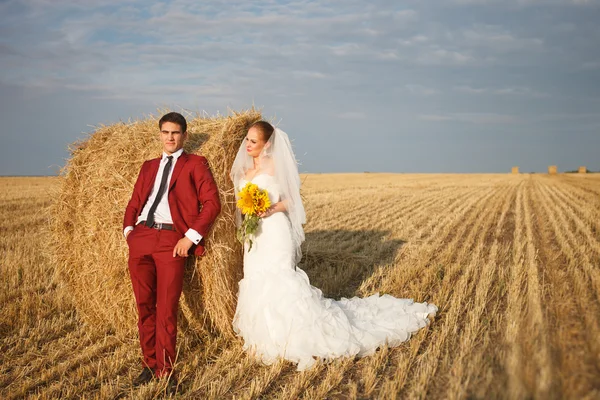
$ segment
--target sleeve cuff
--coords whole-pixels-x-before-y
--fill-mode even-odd
[[[190,228],[185,234],[185,236],[191,240],[195,245],[199,244],[202,238],[202,234],[201,236],[196,230]]]
[[[128,232],[133,230],[135,228],[132,226],[128,226],[124,229],[123,233],[126,238],[127,236],[127,234]]]

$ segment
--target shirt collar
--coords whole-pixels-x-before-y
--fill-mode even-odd
[[[175,161],[181,156],[183,152],[183,148],[181,149],[172,154],[174,161]],[[168,156],[168,154],[167,153],[163,151],[162,157],[161,161],[165,161]]]

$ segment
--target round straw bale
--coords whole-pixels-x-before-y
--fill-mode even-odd
[[[146,160],[160,156],[161,145],[158,139],[158,119],[151,116],[144,120],[100,127],[84,141],[72,145],[72,155],[61,173],[59,189],[53,207],[51,228],[53,237],[52,253],[57,267],[57,274],[72,298],[82,320],[96,329],[105,329],[120,335],[128,335],[135,331],[137,314],[127,266],[128,250],[122,231],[123,214],[142,163]],[[261,118],[260,113],[254,109],[225,116],[209,117],[188,116],[188,139],[184,147],[185,152],[206,156],[220,192],[222,210],[206,240],[207,244],[205,256],[188,260],[181,303],[182,324],[209,332],[216,330],[228,336],[233,335],[231,324],[235,307],[237,284],[242,274],[242,249],[235,237],[235,206],[233,186],[229,178],[229,171],[241,141],[250,125]]]

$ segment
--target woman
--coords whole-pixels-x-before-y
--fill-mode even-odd
[[[428,315],[434,316],[438,307],[424,303],[415,303],[410,299],[399,299],[388,295],[336,300],[323,297],[319,289],[311,286],[305,272],[296,266],[302,257],[300,247],[304,239],[305,212],[300,195],[300,181],[296,162],[287,134],[260,120],[251,126],[238,152],[231,171],[231,178],[237,192],[249,181],[268,191],[272,206],[261,217],[261,222],[249,252],[247,244],[244,253],[244,277],[240,282],[237,308],[233,323],[235,332],[245,340],[244,349],[251,351],[265,364],[273,364],[279,357],[298,363],[298,371],[310,368],[318,359],[326,361],[345,356],[363,356],[373,354],[378,347],[385,344],[395,346],[409,339],[411,334],[429,323]]]

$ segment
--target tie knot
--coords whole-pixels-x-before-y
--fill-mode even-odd
[[[168,162],[172,161],[173,157],[172,155],[168,156],[167,155]]]

